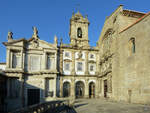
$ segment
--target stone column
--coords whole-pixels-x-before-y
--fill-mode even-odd
[[[86,79],[85,82],[85,93],[84,97],[87,98],[89,98],[89,88],[88,79]]]
[[[97,77],[95,85],[95,98],[96,98],[100,97],[98,96],[100,91],[100,86],[99,88],[100,83],[99,85],[99,79]]]
[[[7,53],[6,62],[6,68],[10,68],[10,49],[7,49]]]
[[[9,68],[12,68],[13,63],[12,65],[13,61],[12,63],[13,59],[13,53],[10,49],[9,60]]]
[[[74,75],[75,75],[75,51],[72,51],[72,69],[71,74]]]
[[[21,68],[24,69],[24,57],[23,50],[21,50]]]
[[[60,97],[63,97],[63,81],[61,76],[60,79]]]
[[[64,50],[60,49],[60,66],[59,64],[60,68],[59,66],[61,74],[63,73],[63,51]]]
[[[96,74],[97,74],[101,73],[99,71],[99,63],[100,63],[99,59],[99,55],[100,54],[96,53]]]
[[[88,51],[86,51],[85,54],[85,74],[88,75],[89,73],[89,72],[88,69],[89,71],[88,66]]]
[[[74,76],[71,80],[71,97],[74,98],[75,96],[75,81]]]
[[[56,84],[57,86],[56,81],[56,77],[54,77],[54,86],[55,84],[54,89],[54,96],[52,97],[56,98]]]
[[[54,66],[54,70],[58,70],[56,69],[57,65],[57,52],[55,52],[55,57],[54,58],[55,62]]]
[[[108,92],[111,93],[112,91],[112,84],[111,80],[112,78],[111,74],[112,73],[108,74]]]
[[[47,57],[46,52],[44,52],[44,64],[43,65],[45,66],[43,66],[46,71],[46,67]]]
[[[25,79],[24,81],[24,76],[23,73],[19,79],[21,80],[19,80],[20,82],[20,95],[19,95],[21,99],[22,103],[22,107],[26,106],[25,105],[25,101],[24,98],[25,100],[24,93],[24,83]]]

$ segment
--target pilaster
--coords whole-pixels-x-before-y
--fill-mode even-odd
[[[7,48],[7,52],[6,63],[6,68],[10,68],[10,49]]]
[[[55,52],[55,56],[54,60],[55,62],[54,66],[54,70],[58,70],[56,69],[57,63],[57,52]]]
[[[75,97],[75,81],[73,77],[71,80],[71,97]]]
[[[89,90],[88,79],[86,79],[85,82],[85,96],[83,97],[88,98],[89,98]]]
[[[60,97],[63,97],[63,81],[61,76],[60,79]]]
[[[85,74],[88,75],[89,74],[88,65],[88,51],[86,51],[85,54]]]
[[[75,75],[75,51],[72,51],[72,69],[71,74],[74,75]]]
[[[54,88],[55,86],[54,91],[54,96],[52,97],[56,98],[56,85],[57,85],[56,81],[56,77],[54,77]]]
[[[47,57],[46,52],[44,52],[44,68],[46,71],[46,67]]]
[[[62,75],[63,71],[63,51],[64,50],[60,49],[60,72]]]

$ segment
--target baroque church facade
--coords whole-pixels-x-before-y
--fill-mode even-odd
[[[92,48],[89,44],[88,33],[89,21],[87,17],[82,16],[80,12],[73,14],[70,20],[70,33],[69,31],[70,40],[70,44],[65,44],[61,41],[59,45],[56,37],[54,37],[54,43],[52,44],[41,40],[38,35],[38,31],[36,27],[33,28],[33,35],[29,40],[22,38],[14,41],[12,32],[8,32],[8,42],[2,43],[6,46],[7,52],[5,73],[8,77],[7,84],[7,97],[6,102],[8,103],[9,109],[15,109],[21,107],[30,105],[41,102],[62,98],[108,98],[115,101],[124,101],[134,103],[150,104],[149,97],[150,99],[150,81],[149,72],[150,62],[149,55],[150,17],[150,13],[143,13],[135,11],[125,10],[121,4],[110,16],[106,18],[102,31],[96,46]]]

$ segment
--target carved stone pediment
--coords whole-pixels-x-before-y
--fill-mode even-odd
[[[72,62],[72,60],[68,59],[63,60],[66,62]]]
[[[90,60],[87,62],[92,63],[97,63],[93,60]]]
[[[31,43],[32,47],[34,48],[38,48],[39,47],[39,43],[38,39],[36,39],[34,38]]]
[[[27,45],[28,45],[27,48],[30,49],[57,49],[57,46],[55,44],[51,44],[42,40],[41,40],[37,38],[32,37],[32,38],[28,40]]]

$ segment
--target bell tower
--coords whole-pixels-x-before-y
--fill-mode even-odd
[[[73,14],[71,19],[70,20],[70,30],[69,34],[70,38],[70,44],[73,46],[82,47],[82,46],[86,47],[84,46],[89,46],[88,41],[89,43],[88,36],[88,30],[89,22],[86,15],[84,18],[79,11],[75,14]]]

